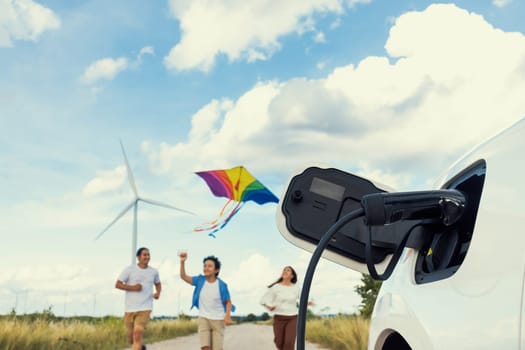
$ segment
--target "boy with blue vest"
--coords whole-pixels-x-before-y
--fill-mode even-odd
[[[192,308],[196,306],[199,310],[198,329],[201,347],[202,350],[223,350],[224,331],[225,326],[233,323],[231,319],[231,313],[235,308],[232,304],[227,284],[218,277],[221,265],[217,257],[213,256],[209,256],[203,259],[203,274],[196,276],[190,276],[186,274],[185,267],[185,262],[187,258],[187,253],[183,252],[179,254],[180,258],[180,275],[181,279],[195,287],[192,300]]]

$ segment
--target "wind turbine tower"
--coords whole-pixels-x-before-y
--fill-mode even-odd
[[[115,219],[110,222],[98,235],[94,240],[97,240],[112,226],[133,207],[133,221],[132,236],[131,259],[131,265],[135,262],[136,258],[137,244],[137,226],[138,204],[141,201],[149,204],[163,207],[182,212],[194,215],[192,212],[164,203],[154,200],[141,197],[138,193],[133,174],[126,155],[122,141],[120,141],[121,148],[123,155],[126,167],[128,180],[131,188],[134,194],[134,199],[117,215]]]

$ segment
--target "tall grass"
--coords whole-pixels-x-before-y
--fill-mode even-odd
[[[362,317],[350,315],[341,315],[333,318],[313,319],[308,321],[306,325],[306,339],[310,341],[332,350],[366,350],[367,348],[369,329],[369,320]]]
[[[195,333],[197,332],[197,324],[196,320],[187,318],[183,318],[176,320],[153,320],[148,323],[148,328],[145,334],[145,341],[149,343],[155,342],[157,341],[170,339]]]
[[[129,346],[122,318],[108,317],[100,319],[85,320],[73,319],[60,319],[38,318],[33,319],[10,317],[0,319],[0,349],[7,350],[74,350],[78,349],[87,350],[109,350],[122,349]],[[194,320],[153,320],[149,322],[145,337],[145,342],[151,342],[168,339],[196,332],[197,326]]]
[[[93,318],[88,317],[70,318],[60,318],[50,314],[36,314],[38,315],[0,317],[0,350],[114,350],[129,347],[122,319],[115,317]],[[332,350],[366,350],[368,334],[369,320],[361,317],[340,315],[334,318],[314,319],[308,319],[306,327],[306,339]],[[197,329],[196,321],[186,318],[176,320],[153,320],[149,322],[145,335],[145,342],[149,343],[195,333]]]

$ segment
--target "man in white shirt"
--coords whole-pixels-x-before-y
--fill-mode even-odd
[[[159,299],[161,291],[161,284],[158,271],[155,268],[148,266],[150,259],[150,253],[148,248],[139,248],[136,255],[139,262],[135,265],[130,265],[121,273],[116,282],[115,287],[125,291],[125,310],[124,321],[127,331],[130,344],[132,344],[132,350],[145,350],[146,348],[143,344],[143,335],[150,317],[153,306],[153,299]],[[155,293],[153,293],[153,285],[155,288]]]

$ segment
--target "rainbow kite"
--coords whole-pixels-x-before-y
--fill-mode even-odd
[[[194,229],[195,232],[210,231],[209,235],[215,237],[214,233],[225,227],[231,219],[244,205],[248,201],[253,201],[260,205],[271,202],[278,203],[278,198],[242,166],[229,169],[196,172],[207,184],[210,189],[215,196],[228,198],[228,200],[220,212],[218,218],[212,221]]]

